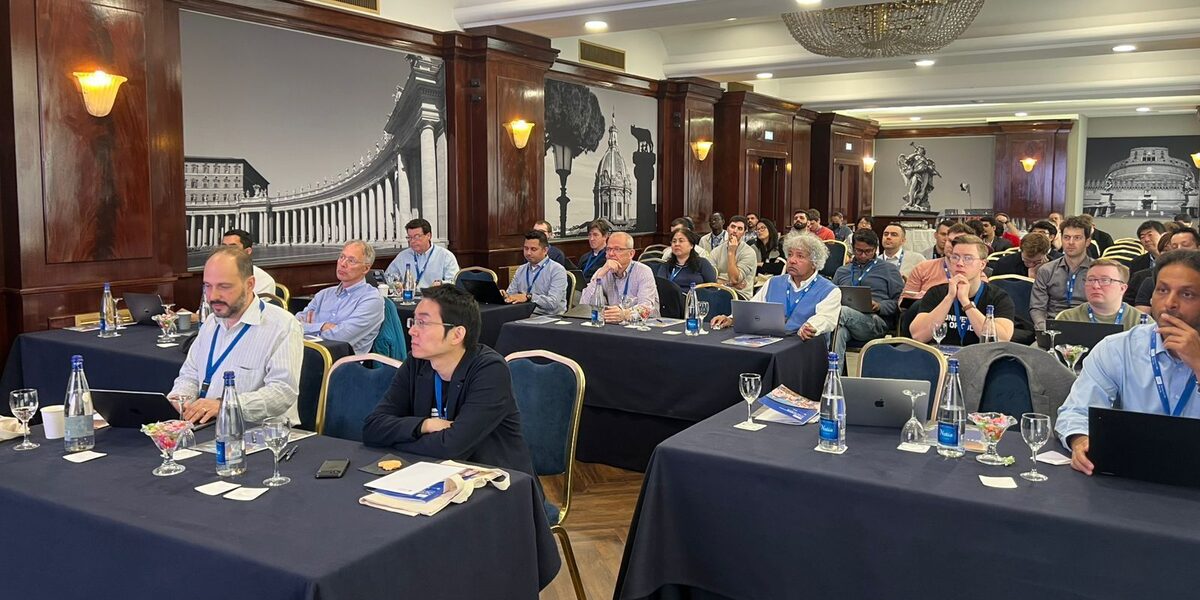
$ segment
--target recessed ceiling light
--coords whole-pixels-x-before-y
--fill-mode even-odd
[[[1143,113],[1151,112],[1151,108],[1149,107],[1138,107],[1137,109],[1136,107],[1136,112]]]
[[[908,118],[911,121],[919,121],[923,118],[919,116],[912,116]]]
[[[727,22],[732,22],[737,20],[737,17],[732,17],[724,19]]]
[[[1132,52],[1136,50],[1138,46],[1131,44],[1121,44],[1113,47],[1111,51],[1121,53]]]
[[[912,62],[919,67],[928,67],[932,66],[936,64],[936,60],[932,59],[919,59]]]
[[[597,20],[593,20],[591,21],[587,21],[584,25],[585,29],[590,32],[600,32],[608,30],[608,25],[605,21]]]
[[[1029,113],[1025,112],[1017,112],[1013,114],[1015,115],[1013,116],[1020,117],[1027,117]]]
[[[803,6],[815,6],[821,4],[821,0],[796,0],[796,4]]]
[[[756,74],[756,78],[759,79],[770,79],[773,77],[773,73],[767,72],[761,72]]]

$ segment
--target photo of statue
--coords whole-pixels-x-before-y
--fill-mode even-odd
[[[900,154],[897,160],[899,170],[906,183],[907,192],[902,198],[904,205],[901,211],[917,211],[928,212],[932,210],[929,200],[930,192],[934,189],[933,180],[934,176],[942,177],[936,168],[935,162],[926,156],[926,148],[910,141],[910,145],[915,149],[911,154]]]

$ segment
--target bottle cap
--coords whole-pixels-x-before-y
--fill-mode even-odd
[[[948,358],[948,365],[950,372],[957,373],[959,367],[958,358]]]
[[[225,385],[229,386],[234,382],[235,378],[235,371],[224,371],[224,379]]]
[[[986,313],[990,315],[994,313],[994,305],[987,305],[986,309]]]
[[[77,353],[76,355],[72,355],[71,359],[71,363],[73,367],[77,366],[81,367],[83,363],[83,357]]]
[[[827,358],[830,363],[835,363],[839,362],[839,354],[832,352],[827,354]]]

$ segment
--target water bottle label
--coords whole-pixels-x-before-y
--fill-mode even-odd
[[[821,440],[837,442],[839,437],[839,431],[838,422],[833,419],[821,418],[819,422],[819,436]]]
[[[222,468],[227,463],[226,454],[226,444],[222,441],[217,441],[215,445],[216,455],[216,463],[218,468]]]
[[[413,291],[411,290],[404,290],[403,295],[404,302],[405,301],[411,301],[413,298]]]
[[[699,320],[695,318],[687,319],[686,327],[688,331],[694,332],[699,330]]]
[[[93,417],[90,415],[85,415],[66,417],[64,420],[64,432],[65,438],[69,440],[90,437],[94,435],[93,422]]]
[[[938,427],[938,441],[939,445],[951,447],[959,447],[959,427],[954,424],[950,423],[939,422]]]

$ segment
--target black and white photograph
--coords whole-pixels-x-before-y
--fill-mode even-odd
[[[181,20],[184,114],[186,234],[189,269],[198,269],[226,229],[247,230],[255,240],[255,263],[267,265],[336,257],[344,241],[358,238],[371,243],[381,255],[403,247],[405,222],[420,216],[431,222],[435,243],[446,244],[447,174],[443,64],[440,59],[184,11]]]
[[[654,98],[624,93],[547,78],[545,92],[545,126],[546,150],[545,217],[553,226],[558,236],[565,238],[586,236],[588,222],[601,218],[608,220],[616,230],[643,232],[655,230],[657,204],[656,189],[657,157],[655,143],[658,129],[657,102]]]
[[[1093,138],[1087,141],[1083,211],[1099,217],[1122,218],[1170,218],[1183,212],[1196,217],[1200,198],[1200,174],[1189,155],[1200,147],[1200,136],[1167,136],[1161,137]]]

